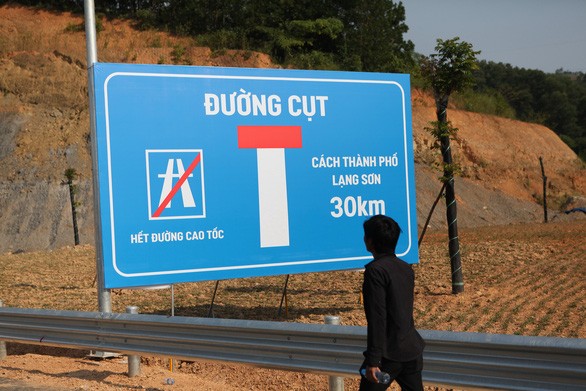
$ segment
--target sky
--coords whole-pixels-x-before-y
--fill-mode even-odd
[[[425,55],[434,53],[438,38],[445,40],[457,37],[461,40],[472,44],[475,51],[481,51],[477,59],[505,63],[519,68],[536,69],[551,73],[561,68],[567,71],[580,71],[586,73],[586,0],[402,0],[406,13],[406,20],[409,30],[403,37],[414,42],[416,52]]]

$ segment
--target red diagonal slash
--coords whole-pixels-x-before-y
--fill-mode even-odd
[[[199,153],[191,163],[187,169],[163,201],[153,215],[153,217],[159,217],[163,210],[164,210],[171,200],[179,190],[183,184],[187,179],[187,178],[193,171],[199,163],[201,159],[201,154]]]

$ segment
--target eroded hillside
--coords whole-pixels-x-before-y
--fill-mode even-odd
[[[4,222],[0,230],[0,251],[21,248],[48,248],[71,243],[71,221],[67,189],[62,184],[66,168],[75,168],[79,174],[80,224],[83,242],[93,242],[93,221],[91,187],[91,168],[85,38],[82,15],[55,13],[20,7],[4,6],[0,8],[0,163],[0,215]],[[450,109],[449,118],[459,130],[454,147],[455,156],[462,165],[463,173],[457,184],[462,225],[499,224],[539,220],[542,181],[538,158],[543,156],[548,182],[548,197],[552,208],[569,205],[582,206],[586,204],[586,171],[575,155],[551,130],[538,125]],[[103,28],[98,34],[98,60],[103,62],[148,63],[243,67],[275,67],[268,56],[259,53],[227,51],[214,52],[189,38],[174,37],[161,32],[134,30],[128,21],[101,21]],[[432,168],[437,159],[437,151],[432,149],[432,139],[424,129],[434,118],[433,101],[420,91],[412,91],[412,99],[419,222],[423,223],[441,186],[437,179],[439,173]],[[434,227],[443,224],[441,203],[431,222]]]

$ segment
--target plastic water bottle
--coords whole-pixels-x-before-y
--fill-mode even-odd
[[[390,382],[390,375],[387,373],[382,371],[378,371],[375,375],[380,384],[389,384]],[[365,378],[366,376],[366,368],[362,368],[360,372]]]
[[[175,382],[173,378],[167,378],[165,381],[166,384],[169,385],[173,385]]]

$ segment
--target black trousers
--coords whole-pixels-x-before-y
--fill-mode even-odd
[[[382,391],[387,389],[394,380],[398,383],[403,391],[423,391],[422,373],[423,365],[422,354],[417,359],[406,362],[399,362],[387,360],[384,357],[381,362],[380,370],[386,372],[390,375],[391,381],[389,384],[372,383],[363,376],[361,376],[360,391]],[[367,363],[363,363],[361,369],[365,367]]]

